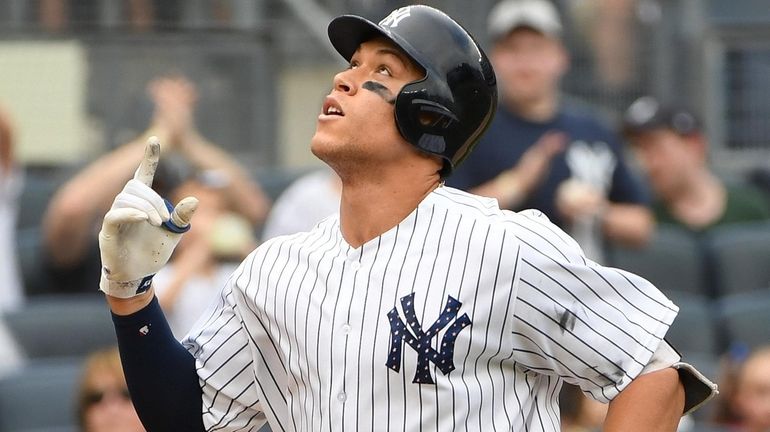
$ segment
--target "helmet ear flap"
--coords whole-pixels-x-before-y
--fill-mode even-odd
[[[412,144],[423,151],[434,154],[446,159],[445,152],[448,146],[446,138],[459,121],[458,117],[445,105],[437,101],[438,97],[430,93],[426,88],[424,81],[417,83],[411,83],[404,87],[397,97],[395,108],[397,126],[404,137]]]

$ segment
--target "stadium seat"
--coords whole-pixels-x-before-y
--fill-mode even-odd
[[[60,358],[32,361],[15,372],[0,378],[0,432],[75,432],[76,387],[81,368],[81,358]]]
[[[20,228],[26,228],[39,227],[46,209],[50,200],[53,195],[63,182],[64,177],[67,173],[65,168],[42,166],[27,166],[25,169],[25,176],[23,186],[19,200],[19,212],[17,226]]]
[[[615,246],[608,251],[608,264],[637,274],[645,278],[654,284],[665,293],[678,292],[685,292],[702,295],[707,294],[702,253],[698,238],[689,232],[675,226],[661,225],[656,229],[653,237],[645,248],[639,249],[634,249]]]
[[[677,317],[667,333],[666,338],[680,353],[693,358],[693,364],[707,368],[713,367],[712,363],[699,365],[695,359],[715,362],[720,350],[720,337],[716,327],[717,323],[715,308],[712,301],[705,296],[683,292],[672,292],[667,295],[680,309]],[[694,328],[698,332],[697,337],[693,337]]]
[[[717,294],[722,295],[728,295],[766,288],[770,288],[770,223],[757,223],[735,224],[715,228],[709,235],[709,258],[713,264]]]
[[[745,345],[751,348],[770,344],[770,289],[765,289],[725,296],[719,300],[718,304],[722,324],[728,333],[731,342]]]
[[[49,280],[47,274],[43,269],[43,249],[41,229],[37,227],[31,227],[18,229],[16,233],[17,256],[20,274],[23,283],[24,291],[27,296],[32,296],[44,293],[49,289]]]
[[[115,344],[116,340],[108,308],[103,297],[96,293],[92,295],[49,295],[30,298],[21,309],[7,313],[5,319],[8,328],[17,341],[20,347],[28,357],[33,359],[63,356],[83,356],[98,348]]]

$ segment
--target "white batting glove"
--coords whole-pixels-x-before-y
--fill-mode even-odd
[[[157,137],[149,137],[143,159],[133,178],[116,197],[110,210],[105,216],[99,238],[102,267],[100,290],[111,296],[122,298],[128,298],[141,294],[149,289],[153,275],[165,265],[184,232],[189,229],[189,222],[199,202],[195,197],[184,197],[172,211],[171,205],[161,198],[151,187],[160,156],[160,145]]]

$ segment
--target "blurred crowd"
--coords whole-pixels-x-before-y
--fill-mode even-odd
[[[642,95],[624,107],[594,107],[571,98],[562,86],[571,69],[571,54],[565,39],[564,13],[570,14],[592,52],[602,86],[619,90],[633,80],[633,41],[627,29],[635,0],[583,0],[564,7],[546,0],[503,0],[490,10],[487,24],[488,52],[497,73],[500,101],[496,117],[474,152],[447,181],[447,185],[496,198],[502,207],[515,211],[535,207],[577,240],[590,260],[625,268],[629,262],[618,258],[632,256],[631,266],[676,300],[683,298],[680,317],[704,313],[704,321],[680,319],[713,327],[709,352],[686,345],[702,328],[677,328],[671,337],[684,355],[719,382],[721,393],[714,403],[681,422],[680,431],[770,431],[770,321],[732,324],[731,317],[770,317],[770,275],[767,271],[770,231],[770,189],[754,175],[722,176],[713,170],[706,124],[695,109],[677,101]],[[277,193],[267,193],[261,177],[218,144],[209,140],[195,122],[196,109],[202,102],[195,81],[177,73],[157,77],[135,92],[146,92],[153,105],[147,130],[68,175],[45,200],[32,266],[20,264],[18,215],[23,203],[26,169],[18,159],[13,107],[0,101],[0,241],[0,395],[8,381],[39,359],[32,348],[40,335],[19,324],[38,300],[67,296],[89,303],[100,300],[97,288],[101,269],[97,240],[102,217],[135,168],[149,135],[160,138],[163,153],[153,188],[173,203],[190,194],[201,201],[190,232],[185,235],[168,265],[154,278],[156,291],[176,337],[182,339],[241,260],[261,242],[273,237],[304,231],[338,209],[340,185],[336,175],[327,169],[304,170]],[[143,430],[132,408],[116,349],[106,340],[78,354],[79,380],[71,389],[73,425],[86,432]],[[566,384],[561,394],[563,431],[600,431],[606,407],[587,398],[578,388]],[[719,236],[740,231],[758,239],[757,249],[746,253],[759,264],[742,268],[739,283],[723,276],[731,270],[719,261]],[[88,2],[39,0],[40,22],[52,32],[76,25]],[[132,26],[149,29],[158,15],[178,16],[178,2],[128,1]],[[654,267],[645,274],[644,262],[653,262],[663,249],[672,268],[695,266],[700,284],[687,293]],[[618,121],[610,121],[603,113],[612,108]],[[48,334],[61,339],[76,338],[80,335]],[[759,280],[755,287],[740,280]],[[223,14],[231,10],[214,2]]]

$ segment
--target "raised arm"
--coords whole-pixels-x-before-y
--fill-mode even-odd
[[[105,294],[112,312],[122,363],[132,400],[141,420],[148,430],[167,430],[204,431],[201,413],[202,390],[200,386],[193,356],[174,338],[151,287],[152,276],[166,263],[183,232],[189,228],[189,221],[197,205],[197,199],[185,198],[171,211],[163,200],[150,188],[160,153],[159,144],[156,139],[149,139],[144,157],[134,176],[117,196],[105,217],[99,236],[99,242],[103,268],[100,288]]]
[[[198,131],[194,122],[194,111],[197,100],[197,92],[192,83],[180,76],[158,78],[150,84],[149,91],[156,104],[158,122],[168,127],[171,141],[170,145],[180,154],[198,171],[215,171],[220,175],[230,206],[256,226],[264,222],[271,204],[269,199],[241,165],[228,153],[208,140]]]
[[[105,214],[113,199],[132,175],[136,167],[136,161],[141,159],[146,136],[142,136],[102,156],[90,164],[61,187],[52,197],[44,216],[42,226],[46,249],[55,266],[65,267],[78,263],[87,252],[93,238],[95,222]]]
[[[223,179],[225,183],[224,191],[231,207],[237,212],[246,218],[254,226],[261,225],[265,220],[271,205],[270,200],[258,185],[243,168],[240,164],[233,159],[228,153],[208,141],[195,131],[190,131],[184,138],[179,141],[179,151],[200,170],[205,171],[209,170],[218,172],[225,175]]]

